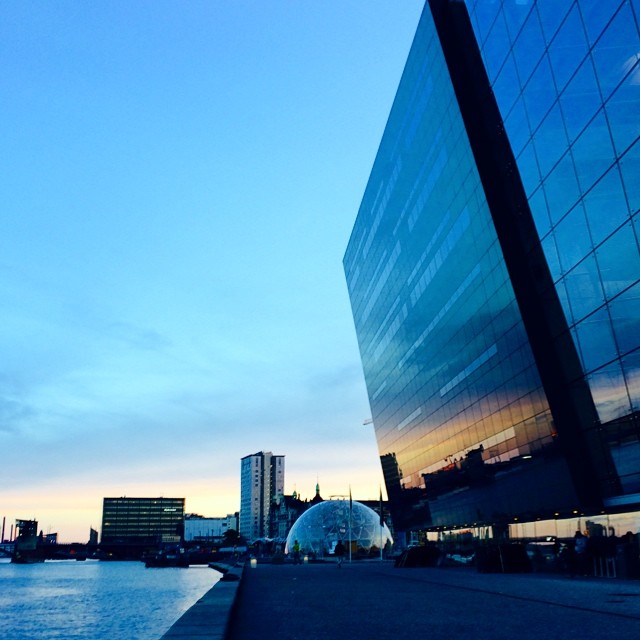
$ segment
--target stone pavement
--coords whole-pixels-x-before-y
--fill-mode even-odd
[[[218,570],[222,575],[221,579],[201,598],[181,616],[163,636],[161,640],[224,640],[230,617],[237,595],[243,570],[243,566],[217,563],[211,563],[210,567]]]
[[[314,640],[327,639],[408,640],[465,638],[497,640],[539,638],[545,640],[621,638],[632,640],[640,637],[640,582],[617,579],[578,578],[541,574],[481,574],[469,568],[395,568],[391,562],[360,561],[338,567],[334,564],[282,565],[258,564],[256,568],[246,567],[227,629],[226,640]]]

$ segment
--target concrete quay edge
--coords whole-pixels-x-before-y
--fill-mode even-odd
[[[222,577],[193,605],[177,620],[161,638],[161,640],[224,640],[229,624],[232,612],[242,580],[246,565],[238,564],[210,563],[210,567],[222,573]]]

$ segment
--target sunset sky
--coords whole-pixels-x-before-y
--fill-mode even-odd
[[[376,498],[383,481],[372,426],[362,424],[370,415],[341,261],[422,9],[420,0],[279,0],[137,1],[129,2],[7,2],[0,4],[0,479],[0,519],[36,518],[44,531],[58,531],[62,542],[87,540],[90,526],[99,529],[103,496],[185,496],[188,511],[217,517],[239,509],[240,457],[263,449],[286,456],[285,491],[311,498],[318,480],[323,497],[352,492],[355,499]]]

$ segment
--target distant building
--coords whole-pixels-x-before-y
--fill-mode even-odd
[[[272,505],[271,512],[271,520],[270,529],[272,538],[280,542],[284,542],[291,528],[300,516],[311,507],[324,501],[320,494],[319,484],[316,484],[316,491],[314,499],[302,501],[295,490],[292,495],[286,495],[278,496]]]
[[[246,456],[241,459],[241,488],[240,529],[239,533],[249,542],[262,538],[273,537],[269,527],[271,519],[271,508],[273,501],[284,494],[284,455],[274,455],[270,452],[259,452],[254,454]]]
[[[103,498],[102,530],[101,544],[118,545],[150,545],[166,542],[178,542],[183,538],[185,498],[134,498],[122,497],[120,498]]]
[[[229,514],[226,516],[227,520],[227,530],[233,530],[239,533],[239,512],[237,511],[232,514]]]
[[[187,514],[185,517],[184,536],[184,540],[188,542],[196,541],[209,542],[220,542],[227,530],[236,528],[229,524],[234,522],[235,518],[233,514],[222,517],[205,517],[195,514]]]

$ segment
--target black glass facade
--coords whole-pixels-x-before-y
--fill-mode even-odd
[[[640,93],[639,3],[616,0],[604,3],[574,1],[468,0],[468,14],[463,4],[433,0],[425,7],[345,255],[344,264],[385,481],[398,528],[430,528],[506,522],[637,507],[640,502],[640,254],[638,248]]]

